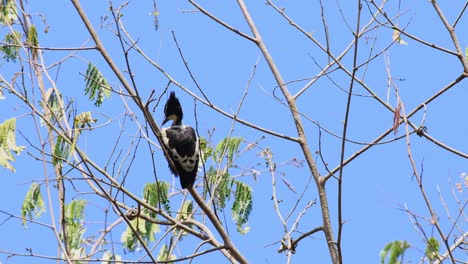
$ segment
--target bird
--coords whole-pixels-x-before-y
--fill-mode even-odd
[[[173,121],[172,125],[166,128],[161,128],[161,138],[165,149],[164,153],[167,160],[170,171],[177,177],[179,177],[182,189],[191,188],[194,183],[198,169],[199,160],[200,156],[199,151],[199,140],[193,128],[187,125],[182,124],[183,114],[182,108],[178,98],[176,96],[174,91],[172,91],[164,107],[164,113],[165,117],[162,123],[163,127],[169,120]]]

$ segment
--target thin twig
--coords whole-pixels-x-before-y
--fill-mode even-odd
[[[355,77],[357,70],[358,47],[359,41],[360,24],[362,5],[360,0],[357,1],[358,9],[356,27],[354,33],[355,38],[354,42],[353,63],[353,69],[351,78],[346,106],[344,122],[343,127],[343,132],[341,144],[340,157],[340,168],[338,178],[338,219],[337,249],[338,253],[339,263],[343,263],[343,259],[341,246],[343,226],[344,224],[342,219],[343,207],[342,209],[343,185],[343,167],[345,151],[347,133],[348,127],[348,123],[350,114],[352,94],[355,82]]]
[[[199,4],[192,0],[187,0],[193,5],[200,11],[207,16],[213,20],[217,23],[238,35],[249,40],[253,42],[257,42],[258,41],[254,38],[250,36],[231,26],[215,16],[200,6]]]
[[[188,65],[188,63],[185,58],[180,47],[178,42],[174,31],[172,30],[171,32],[175,43],[178,50],[180,56],[184,64],[184,65],[188,72],[192,80],[195,84],[198,89],[203,96],[206,101],[210,104],[212,104],[211,103],[201,87],[196,79],[193,74]]]

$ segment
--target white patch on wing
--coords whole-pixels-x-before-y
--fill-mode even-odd
[[[199,159],[199,140],[197,136],[196,138],[195,147],[195,151],[193,155],[194,156],[187,157],[189,156],[182,156],[175,150],[177,149],[171,149],[169,146],[169,139],[167,136],[166,130],[169,128],[164,128],[162,129],[161,130],[161,134],[163,142],[167,150],[170,151],[173,158],[173,162],[175,162],[181,165],[182,169],[186,171],[192,171],[195,167],[195,165],[198,165]],[[187,126],[183,125],[181,127],[182,130],[185,130]]]
[[[193,156],[187,157],[189,156],[185,156],[181,157],[175,150],[172,151],[176,160],[176,156],[179,160],[178,161],[181,165],[184,170],[187,171],[193,171],[193,170],[196,164],[197,166],[198,160],[197,156],[199,156],[199,148],[198,143],[199,145],[198,138],[196,139],[195,150]]]
[[[161,129],[161,137],[165,146],[167,147],[168,145],[169,138],[168,140],[167,135],[166,130],[169,128],[165,128]]]

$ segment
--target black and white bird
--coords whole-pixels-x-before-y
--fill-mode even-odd
[[[164,124],[170,120],[174,121],[170,127],[161,129],[161,135],[164,146],[166,150],[165,156],[169,164],[169,168],[174,175],[180,177],[180,182],[183,189],[193,186],[197,174],[199,159],[199,140],[193,128],[182,124],[183,112],[179,101],[174,92],[171,92],[164,109],[165,118],[162,124]],[[174,167],[172,165],[173,162]]]

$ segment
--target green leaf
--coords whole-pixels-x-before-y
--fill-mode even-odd
[[[227,159],[227,166],[229,167],[231,166],[234,159],[235,154],[237,154],[239,146],[243,139],[242,137],[233,137],[229,138],[225,138],[217,145],[216,149],[213,154],[213,157],[216,163],[221,163],[223,158],[226,157]]]
[[[234,202],[232,208],[232,217],[236,223],[238,232],[242,234],[246,234],[250,229],[247,227],[243,227],[244,224],[247,223],[249,217],[252,210],[252,191],[251,187],[246,184],[239,181],[235,181],[236,187],[234,198]]]
[[[123,242],[123,247],[130,251],[130,252],[134,252],[140,245],[136,235],[134,233],[130,227],[126,227],[128,228],[122,233],[121,240],[122,244]],[[138,222],[136,221],[143,221],[140,219],[135,219],[130,222],[132,226],[136,227]]]
[[[146,221],[140,218],[137,218],[130,221],[131,226],[136,230],[135,234],[132,229],[128,226],[126,230],[122,233],[121,240],[122,244],[123,242],[123,247],[132,252],[136,250],[140,247],[140,243],[137,237],[139,235],[146,244],[150,241],[154,241],[154,234],[159,232],[159,225]]]
[[[21,33],[17,31],[13,31],[13,33],[9,33],[5,35],[4,42],[7,44],[2,46],[1,47],[0,49],[4,54],[3,58],[8,62],[11,60],[11,61],[15,62],[18,57],[19,59],[19,51],[21,42]]]
[[[85,94],[89,96],[89,100],[94,102],[95,106],[99,107],[103,102],[105,98],[110,98],[110,93],[112,88],[110,86],[108,82],[103,76],[99,70],[91,63],[89,63],[88,66],[85,77],[86,84],[85,89]]]
[[[156,183],[148,183],[144,186],[143,195],[143,199],[152,206],[159,209],[162,204],[166,212],[170,212],[170,205],[168,197],[169,183],[160,181]],[[156,213],[145,208],[144,210],[149,216],[153,218],[158,218]]]
[[[388,243],[385,247],[380,253],[381,259],[381,264],[398,264],[402,263],[398,260],[403,258],[405,251],[411,246],[405,241],[400,241],[399,240]],[[388,262],[384,262],[387,258],[388,256]]]
[[[215,192],[215,200],[218,206],[222,209],[224,209],[226,205],[226,201],[230,198],[231,190],[232,190],[233,182],[230,178],[230,177],[229,173],[225,172],[222,176],[220,181],[217,186]]]
[[[225,172],[219,175],[216,170],[210,167],[206,173],[208,184],[204,185],[203,195],[204,199],[209,192],[208,188],[212,188],[211,193],[214,197],[214,201],[220,209],[224,209],[227,201],[230,197],[231,191],[232,193],[233,182],[228,172]]]
[[[179,220],[183,221],[184,220],[190,219],[192,218],[193,208],[193,202],[189,200],[185,201],[184,201],[179,211],[178,212],[176,219]]]
[[[81,200],[74,200],[69,204],[65,206],[65,217],[68,223],[79,223],[83,221],[84,219],[84,211],[87,201],[85,200],[79,199]]]
[[[200,137],[200,147],[202,155],[201,156],[202,160],[205,161],[211,156],[213,152],[213,148],[209,146],[209,145],[207,141],[204,137]]]
[[[39,46],[38,41],[38,36],[36,28],[34,25],[31,25],[27,33],[27,39],[26,43],[34,47],[38,47]],[[35,57],[37,56],[37,52],[36,48],[31,48],[33,57]]]
[[[32,26],[30,26],[27,37],[27,42],[32,46],[38,47],[38,37],[36,28],[33,24]]]
[[[44,211],[45,213],[45,204],[43,198],[41,194],[40,186],[36,183],[32,183],[27,193],[23,202],[21,210],[22,218],[22,223],[25,228],[27,225],[26,216],[30,219],[32,219],[34,214],[34,218],[38,218]]]
[[[68,249],[71,249],[76,258],[81,257],[84,253],[84,249],[81,245],[83,241],[83,236],[86,229],[84,227],[84,216],[85,208],[87,201],[80,199],[78,200],[74,200],[69,203],[65,205],[65,219],[66,225],[64,228],[66,235],[61,234],[62,239],[65,243]]]
[[[428,239],[425,252],[426,257],[432,262],[438,258],[439,248],[440,250],[440,245],[437,239],[433,237],[432,237]]]
[[[182,221],[193,218],[193,202],[189,200],[186,201],[185,200],[177,213],[176,219],[180,221]],[[178,235],[180,232],[182,236],[187,234],[187,232],[178,228],[177,227],[174,231],[174,235]],[[192,225],[188,225],[189,227]]]
[[[0,1],[0,24],[8,25],[12,25],[15,20],[17,20],[17,14],[18,14],[16,6],[16,1],[14,0],[4,0]]]
[[[23,146],[17,146],[16,143],[15,133],[16,129],[16,118],[12,118],[7,120],[0,124],[0,165],[14,172],[16,171],[14,167],[9,163],[12,161],[16,161],[11,151],[18,155],[26,148]]]
[[[54,154],[52,160],[52,162],[54,165],[61,164],[63,160],[67,160],[71,152],[70,149],[70,145],[60,136],[58,136],[54,148]]]

